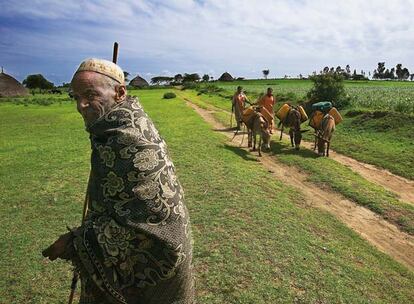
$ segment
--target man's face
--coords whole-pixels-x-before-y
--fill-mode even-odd
[[[116,94],[116,90],[107,77],[98,73],[85,71],[76,74],[72,80],[71,85],[73,92],[73,96],[77,103],[77,109],[84,119],[86,125],[90,125],[103,115],[116,104],[115,98]]]
[[[269,89],[267,91],[267,95],[270,96],[272,95],[273,91]]]

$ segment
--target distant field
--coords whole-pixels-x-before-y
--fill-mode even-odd
[[[392,110],[400,112],[414,113],[414,82],[402,81],[345,81],[345,86],[347,94],[351,97],[352,108],[362,108],[380,110]],[[295,80],[273,79],[271,80],[249,80],[229,82],[215,82],[216,85],[227,90],[227,91],[232,92],[236,90],[237,86],[241,85],[249,93],[256,93],[265,92],[268,87],[272,87],[276,93],[288,94],[293,93],[296,99],[301,99],[306,100],[306,94],[312,86],[311,80]]]

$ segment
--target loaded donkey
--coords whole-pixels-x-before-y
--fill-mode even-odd
[[[289,134],[291,142],[292,147],[295,147],[296,151],[300,149],[300,145],[302,138],[302,133],[309,131],[307,130],[301,130],[302,116],[298,108],[295,107],[291,105],[288,113],[285,119],[280,121],[278,126],[281,127],[280,140],[282,139],[284,127],[289,128]]]
[[[243,114],[243,118],[242,119],[244,124],[245,124],[248,131],[248,148],[252,147],[252,151],[256,151],[256,147],[257,135],[259,135],[258,152],[259,156],[262,156],[261,152],[262,148],[262,142],[266,149],[270,150],[270,138],[271,136],[269,128],[269,122],[265,118],[260,112],[261,107],[256,107],[253,111],[249,107],[250,111],[246,110]]]

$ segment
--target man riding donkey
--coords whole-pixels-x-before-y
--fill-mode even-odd
[[[91,159],[91,170],[86,199],[88,212],[81,226],[73,229],[61,237],[43,252],[44,256],[54,260],[58,258],[71,261],[80,275],[81,285],[80,304],[99,304],[111,303],[128,304],[194,304],[192,269],[191,265],[192,253],[188,212],[184,204],[184,194],[176,175],[175,168],[169,157],[166,144],[136,98],[127,96],[123,72],[119,66],[109,61],[97,59],[89,59],[81,63],[74,75],[71,83],[78,110],[84,119],[87,131],[90,135],[92,152]]]

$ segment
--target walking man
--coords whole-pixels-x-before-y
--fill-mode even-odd
[[[264,117],[268,120],[269,124],[269,130],[271,134],[273,134],[274,122],[274,111],[275,99],[273,95],[273,89],[269,87],[266,94],[262,96],[258,102],[258,105],[262,107],[261,112]]]
[[[242,116],[243,112],[245,108],[245,103],[247,102],[247,98],[245,94],[243,93],[243,89],[240,85],[239,87],[238,85],[237,90],[233,96],[232,103],[232,109],[234,109],[235,117],[237,124],[237,130],[241,130]]]

